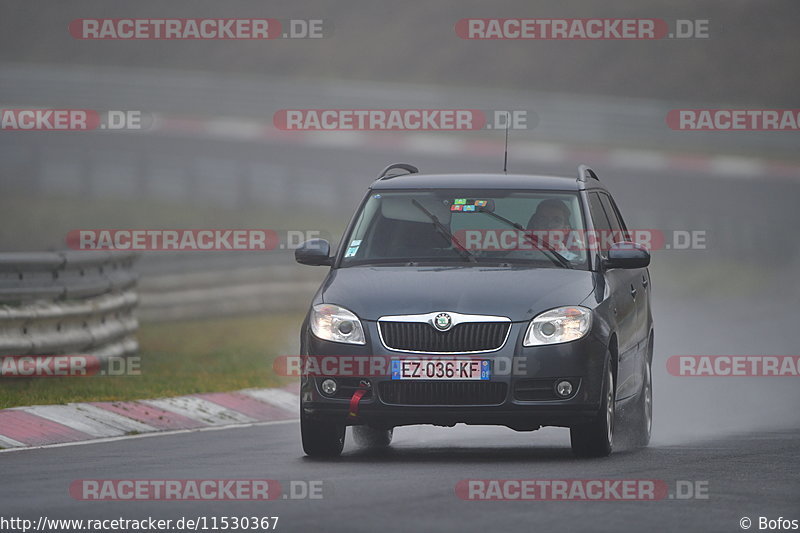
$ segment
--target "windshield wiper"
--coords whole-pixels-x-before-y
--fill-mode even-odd
[[[523,237],[535,247],[544,250],[550,254],[544,254],[555,264],[571,270],[573,267],[567,259],[544,241],[538,243],[534,241],[532,237],[526,233],[525,228],[520,224],[512,221],[492,211],[479,211],[493,217],[522,232]]]
[[[453,243],[457,252],[468,261],[473,262],[477,262],[477,261],[473,254],[460,244],[460,243],[439,220],[436,216],[427,209],[416,199],[412,199],[411,202],[425,214],[432,222],[437,231]]]

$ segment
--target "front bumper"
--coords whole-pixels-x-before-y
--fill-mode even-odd
[[[416,402],[399,403],[385,394],[382,383],[393,381],[389,372],[378,375],[358,376],[350,373],[344,380],[352,382],[363,376],[370,383],[369,391],[358,404],[358,417],[350,416],[350,394],[340,397],[329,397],[322,393],[319,386],[326,376],[301,376],[301,404],[305,416],[333,420],[349,425],[362,424],[388,428],[405,425],[424,424],[450,426],[460,423],[482,425],[501,425],[521,430],[536,429],[541,426],[572,426],[590,420],[600,409],[607,344],[591,332],[584,338],[573,342],[548,346],[522,347],[522,338],[529,323],[513,323],[506,344],[498,351],[469,356],[489,360],[493,367],[490,382],[504,384],[495,388],[506,391],[489,402],[471,404],[462,400],[457,405],[445,403],[423,404]],[[385,348],[379,340],[376,322],[364,322],[367,342],[364,346],[334,343],[318,339],[306,329],[304,335],[305,356],[345,356],[391,358],[425,358],[462,357],[457,354],[450,356],[402,353]],[[566,378],[575,385],[572,395],[565,399],[546,395],[547,383],[553,383]],[[540,387],[542,393],[532,394],[523,392],[533,383]]]

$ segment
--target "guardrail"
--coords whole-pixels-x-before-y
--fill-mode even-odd
[[[0,355],[86,354],[100,358],[129,356],[139,351],[135,335],[139,324],[133,312],[138,300],[135,288],[137,279],[132,267],[136,258],[134,254],[122,253],[68,252],[26,252],[22,253],[0,253]]]
[[[258,267],[237,265],[233,261],[231,267],[224,270],[212,270],[143,276],[139,288],[140,298],[139,317],[147,322],[221,317],[255,313],[298,312],[307,308],[325,273],[323,269],[303,271],[293,267],[276,265],[268,267]]]

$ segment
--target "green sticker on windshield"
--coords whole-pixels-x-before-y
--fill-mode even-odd
[[[362,241],[362,240],[358,239],[360,240],[352,240],[349,247],[348,248],[344,257],[347,258],[355,256],[359,248]]]
[[[478,199],[459,198],[454,199],[449,211],[466,212],[470,212],[475,213],[483,211],[493,211],[493,202],[486,199]]]

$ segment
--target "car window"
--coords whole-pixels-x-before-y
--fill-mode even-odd
[[[610,231],[611,226],[605,211],[603,207],[598,193],[589,193],[589,202],[591,214],[595,229],[598,231]]]
[[[612,205],[608,195],[600,193],[598,195],[611,227],[612,231],[616,232],[621,231],[624,229],[616,211]]]
[[[602,252],[606,252],[609,248],[611,243],[615,241],[615,235],[614,226],[610,221],[601,199],[601,194],[594,192],[589,194],[589,204],[592,218],[596,232],[595,239],[599,246]],[[615,220],[616,229],[619,230],[619,223]]]
[[[609,220],[615,236],[615,241],[631,241],[632,239],[617,207],[613,199],[608,194],[600,193],[600,198]]]
[[[565,258],[572,268],[588,268],[588,256],[584,240],[585,226],[578,193],[565,191],[504,190],[482,189],[469,190],[444,189],[440,190],[384,190],[372,192],[357,216],[353,228],[347,237],[340,266],[361,264],[434,263],[519,263],[537,266],[553,266],[553,250]],[[547,242],[542,247],[536,242]]]

